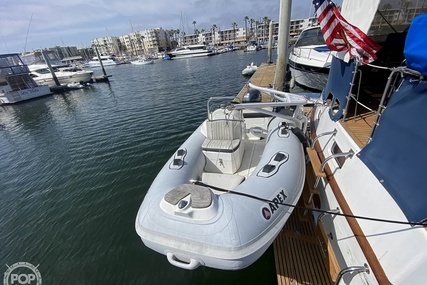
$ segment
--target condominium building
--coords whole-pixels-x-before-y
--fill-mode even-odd
[[[97,48],[99,53],[107,55],[110,54],[120,55],[120,52],[122,49],[121,43],[118,37],[113,37],[109,36],[107,37],[97,38],[93,39],[91,43],[93,47]]]
[[[247,27],[235,27],[224,29],[219,29],[200,32],[197,31],[193,34],[188,34],[182,33],[178,40],[176,32],[165,30],[161,28],[156,28],[133,32],[117,37],[107,37],[97,38],[92,40],[92,46],[96,46],[101,54],[110,54],[134,56],[144,54],[154,54],[174,48],[177,44],[181,45],[204,44],[214,46],[229,45],[233,45],[237,46],[246,44],[248,41],[267,42],[269,37],[269,24],[256,21],[255,24]],[[318,25],[318,19],[314,17],[312,18],[292,20],[290,24],[290,37],[297,36],[305,28]],[[279,26],[279,22],[273,22],[273,41],[277,40]]]
[[[170,49],[170,43],[168,39],[167,32],[161,28],[150,29],[141,31],[137,31],[126,34],[119,37],[120,42],[122,47],[121,54],[132,55],[150,54],[154,54]]]

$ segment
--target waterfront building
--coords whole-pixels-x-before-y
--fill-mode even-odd
[[[106,37],[96,38],[92,40],[91,44],[98,49],[99,53],[104,55],[108,55],[112,54],[119,55],[121,54],[120,51],[123,50],[121,43],[118,37],[113,36],[110,36]]]
[[[170,49],[170,42],[168,39],[167,31],[166,31],[161,28],[154,28],[141,31],[137,31],[126,34],[119,37],[119,40],[123,48],[123,52],[128,55],[135,55],[133,56],[144,54],[154,54]]]

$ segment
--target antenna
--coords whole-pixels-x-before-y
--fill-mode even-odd
[[[1,31],[0,29],[0,35],[5,46],[8,54],[9,52],[10,54],[9,49],[5,40]]]
[[[26,52],[26,48],[28,37],[29,32],[32,19],[33,15],[32,13],[30,19],[30,20],[27,31],[25,43],[24,48],[24,53]]]

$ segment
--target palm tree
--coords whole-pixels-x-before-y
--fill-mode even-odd
[[[268,26],[271,20],[270,18],[269,20],[269,18],[265,16],[263,19],[264,25],[264,29],[263,33],[264,33],[263,39],[264,43],[266,41],[267,33]]]
[[[215,37],[215,33],[217,26],[216,24],[213,24],[211,28],[213,35],[214,40],[213,41],[213,42],[214,47],[216,42]]]
[[[248,41],[248,36],[247,23],[249,19],[249,17],[247,16],[244,17],[245,25],[245,32],[246,44]]]
[[[183,45],[187,44],[186,43],[185,39],[186,40],[185,38],[186,34],[184,31],[183,31],[182,30],[181,34]]]
[[[256,40],[258,41],[259,36],[258,33],[258,28],[260,24],[260,22],[259,21],[255,21],[255,32]]]
[[[237,26],[238,26],[236,22],[234,22],[231,24],[233,28],[233,37],[234,35],[233,42],[233,46],[236,38],[236,30]]]
[[[194,33],[196,37],[195,41],[196,40],[198,44],[199,42],[199,38],[198,37],[200,33],[198,29],[196,29],[195,28]]]
[[[196,30],[196,21],[194,21],[192,22],[194,27],[194,31]],[[194,33],[195,33],[196,32],[194,32]]]
[[[250,24],[250,37],[253,37],[253,23],[256,21],[252,18],[249,20]]]

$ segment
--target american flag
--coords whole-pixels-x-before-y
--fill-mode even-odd
[[[332,1],[324,0],[313,0],[317,15],[325,41],[330,50],[339,51],[344,51],[348,50],[351,56],[353,56],[365,63],[369,63],[373,61],[377,58],[375,54],[381,47],[359,29],[356,27],[350,24],[343,18],[338,9]]]

